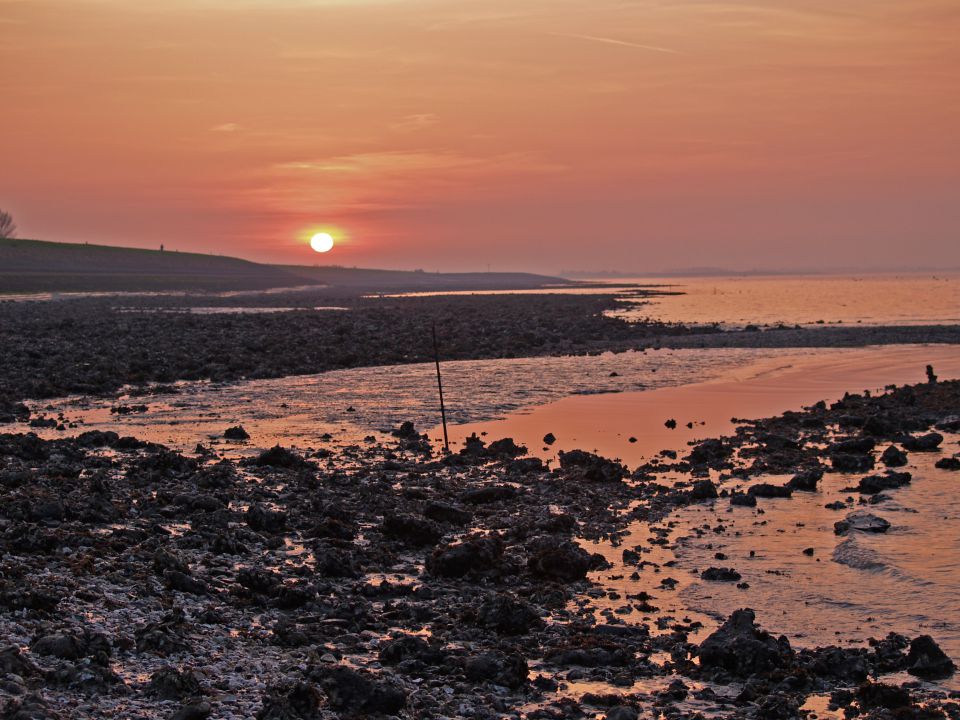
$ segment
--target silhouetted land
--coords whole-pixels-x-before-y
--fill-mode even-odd
[[[215,291],[267,289],[308,285],[327,285],[372,291],[508,289],[526,289],[570,282],[563,279],[526,273],[436,273],[349,268],[333,266],[284,266],[260,264],[236,258],[203,254],[17,239],[0,239],[0,300],[5,293],[55,292]]]

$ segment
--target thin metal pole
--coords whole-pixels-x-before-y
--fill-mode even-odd
[[[444,439],[444,444],[445,452],[449,453],[449,444],[446,419],[445,408],[442,385],[438,346],[436,331],[436,323],[434,322],[432,326],[432,334],[438,387],[442,422]]]

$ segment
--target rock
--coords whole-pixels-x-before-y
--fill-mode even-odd
[[[730,503],[732,506],[757,507],[757,501],[756,496],[748,493],[743,493],[735,492],[730,494]]]
[[[585,579],[587,573],[593,564],[592,555],[573,542],[567,541],[559,544],[551,543],[545,547],[535,549],[531,554],[528,560],[528,569],[534,576],[547,580],[565,583],[574,582]]]
[[[944,418],[934,426],[938,430],[949,432],[960,432],[960,416],[952,415]]]
[[[731,447],[727,445],[720,439],[710,439],[699,442],[685,459],[693,465],[711,464],[723,460],[731,455],[733,451]]]
[[[862,455],[838,453],[830,455],[830,460],[833,467],[836,471],[846,473],[864,472],[873,469],[875,463],[872,455],[866,454]]]
[[[856,696],[862,708],[869,710],[876,708],[896,709],[909,706],[912,700],[909,690],[884,683],[865,683],[858,688]]]
[[[851,531],[855,531],[877,533],[885,533],[890,527],[890,523],[885,519],[864,511],[855,511],[847,515],[845,519],[834,524],[834,531],[836,535],[846,535]]]
[[[792,496],[792,489],[787,486],[776,485],[768,483],[759,483],[748,488],[748,494],[754,497],[767,498],[788,498]]]
[[[271,467],[291,469],[301,469],[309,467],[309,463],[302,457],[296,453],[278,444],[271,448],[259,454],[252,462],[253,465],[264,467]]]
[[[792,490],[811,492],[816,491],[818,483],[822,479],[824,472],[823,467],[817,467],[804,470],[798,473],[785,485]]]
[[[201,687],[197,674],[190,670],[181,671],[171,666],[165,666],[153,673],[147,688],[148,693],[162,700],[182,700],[201,694]]]
[[[953,471],[960,471],[960,458],[954,457],[940,458],[935,464],[935,468]]]
[[[619,705],[610,708],[606,713],[606,720],[638,720],[639,716],[638,711],[630,706]]]
[[[512,438],[504,438],[492,442],[487,446],[485,454],[489,457],[500,459],[507,459],[519,457],[527,454],[528,450],[525,446],[520,446],[516,444]]]
[[[906,668],[908,673],[922,678],[926,680],[933,680],[945,678],[953,674],[955,670],[955,664],[941,649],[929,635],[923,635],[916,638],[911,642],[906,661]]]
[[[434,521],[448,523],[458,525],[464,525],[468,523],[472,520],[472,513],[455,506],[439,502],[430,502],[424,509],[424,516]]]
[[[671,418],[672,419],[669,419],[664,422],[664,426],[669,429],[674,429],[677,427],[677,423],[675,419]]]
[[[419,439],[420,435],[416,429],[414,423],[411,421],[403,421],[399,427],[391,431],[391,434],[395,437],[406,440],[414,440]]]
[[[430,574],[441,577],[456,578],[471,574],[480,574],[489,572],[499,567],[503,552],[503,541],[497,536],[473,535],[460,542],[438,547],[427,561],[426,568]]]
[[[543,626],[543,622],[533,607],[509,594],[499,593],[483,603],[478,610],[478,624],[506,635],[518,635],[528,633],[531,628]]]
[[[183,705],[171,716],[171,720],[206,720],[212,713],[212,705],[207,700],[198,700]]]
[[[906,450],[913,452],[927,452],[934,451],[942,444],[944,437],[939,433],[933,432],[920,436],[910,436],[904,439],[901,443]]]
[[[711,567],[701,572],[701,578],[708,581],[719,582],[734,582],[741,580],[741,575],[735,570],[731,568],[725,568]]]
[[[166,570],[163,575],[165,586],[169,589],[196,595],[206,595],[209,591],[205,582],[184,573],[174,570]]]
[[[591,482],[620,482],[627,474],[627,470],[622,464],[582,450],[572,450],[568,452],[560,451],[559,456],[560,468],[569,476]]]
[[[690,495],[691,499],[695,501],[714,499],[719,497],[716,486],[710,479],[704,479],[695,482]]]
[[[321,720],[320,707],[321,696],[314,686],[305,682],[288,683],[270,686],[266,691],[262,706],[256,715],[256,720]]]
[[[875,441],[869,437],[858,437],[834,443],[828,447],[828,452],[830,455],[839,454],[863,455],[873,450],[875,446]]]
[[[282,532],[286,526],[287,517],[286,512],[270,510],[258,504],[251,504],[245,514],[245,519],[248,526],[253,530],[274,533]]]
[[[782,666],[786,658],[793,654],[785,638],[775,639],[756,625],[754,612],[750,609],[742,609],[734,612],[721,627],[707,638],[699,647],[700,665],[706,668],[721,668],[736,676],[745,677],[753,674],[767,672]]]
[[[385,642],[381,647],[379,653],[379,659],[382,664],[390,666],[411,660],[415,660],[430,665],[439,665],[445,661],[446,655],[441,649],[416,636],[406,636]]]
[[[556,438],[554,434],[548,432],[543,438],[543,442],[548,446],[553,444],[556,442]]]
[[[529,673],[528,663],[518,652],[507,655],[501,652],[493,651],[468,658],[464,665],[464,672],[468,679],[477,682],[489,682],[512,689],[518,689],[526,684]]]
[[[880,457],[881,462],[888,467],[900,467],[906,465],[908,461],[908,457],[906,453],[901,450],[894,445],[889,445],[883,452]]]
[[[510,485],[491,485],[482,487],[471,489],[462,493],[460,497],[460,501],[470,504],[478,505],[504,501],[513,499],[518,493],[517,489]]]
[[[250,439],[250,436],[242,426],[238,425],[226,429],[223,434],[224,439],[241,441]]]
[[[859,482],[857,488],[858,492],[862,494],[876,494],[886,490],[895,489],[910,483],[912,478],[911,472],[900,472],[888,471],[883,475],[873,475],[862,478]]]
[[[396,714],[405,707],[407,698],[406,693],[394,683],[386,680],[376,680],[368,675],[344,666],[321,667],[311,672],[311,676],[316,676],[331,708],[337,711],[354,716],[365,716],[371,714]]]
[[[434,522],[402,513],[393,513],[384,516],[380,531],[387,537],[400,540],[410,545],[417,546],[431,546],[436,544],[444,533]]]
[[[43,656],[50,656],[66,660],[77,660],[85,656],[84,646],[79,639],[73,635],[65,633],[58,633],[41,637],[31,644],[31,649],[35,654]]]

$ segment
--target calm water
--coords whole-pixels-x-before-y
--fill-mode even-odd
[[[789,276],[754,277],[711,277],[663,279],[636,278],[617,282],[667,283],[684,295],[655,297],[643,304],[627,299],[623,300],[623,309],[612,314],[631,320],[650,318],[671,322],[694,323],[716,323],[732,327],[783,323],[789,325],[837,324],[898,325],[950,324],[960,323],[960,273],[937,275]]]

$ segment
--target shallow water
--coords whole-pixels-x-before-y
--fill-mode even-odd
[[[867,325],[916,325],[960,323],[960,273],[937,274],[821,276],[708,277],[659,279],[634,278],[617,281],[645,284],[656,282],[670,284],[669,290],[681,291],[683,295],[651,297],[639,305],[628,299],[623,300],[623,309],[610,314],[630,320],[650,318],[663,321],[696,324],[718,323],[725,327],[741,327],[749,324],[770,325],[862,324]]]

